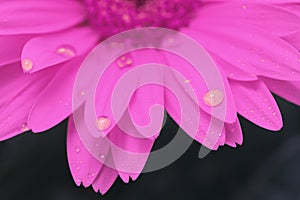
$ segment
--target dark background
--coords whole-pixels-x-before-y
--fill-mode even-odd
[[[30,132],[0,143],[0,200],[7,200],[42,200],[94,200],[102,199],[106,200],[165,199],[199,199],[246,200],[250,199],[279,200],[296,200],[300,198],[300,108],[281,99],[277,98],[284,120],[284,128],[279,132],[271,132],[260,128],[241,118],[241,122],[244,134],[244,144],[238,148],[222,147],[217,152],[213,152],[203,159],[198,159],[200,145],[195,142],[181,158],[171,165],[159,171],[140,175],[137,181],[125,185],[119,178],[107,194],[102,196],[93,192],[91,188],[87,189],[75,186],[68,168],[66,153],[66,121],[44,133],[35,135]],[[167,125],[163,130],[161,138],[157,141],[156,146],[162,146],[172,137],[172,133],[176,132],[177,126],[168,118]]]

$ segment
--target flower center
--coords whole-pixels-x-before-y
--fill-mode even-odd
[[[194,16],[195,11],[199,8],[200,0],[84,0],[86,4],[89,14],[89,21],[95,29],[105,37],[108,37],[126,30],[141,27],[157,27],[168,28],[178,30],[182,27],[188,26],[190,21]]]

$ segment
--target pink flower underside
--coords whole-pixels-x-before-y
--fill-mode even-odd
[[[197,41],[208,50],[222,72],[228,94],[226,98],[230,104],[224,129],[215,147],[226,144],[233,146],[242,143],[242,133],[235,111],[259,126],[272,130],[277,130],[281,128],[282,124],[281,114],[269,90],[299,105],[299,55],[298,51],[300,38],[298,33],[300,24],[298,9],[294,9],[288,5],[279,7],[249,3],[254,2],[260,3],[265,1],[250,0],[245,10],[242,6],[246,1],[236,1],[232,0],[233,4],[213,4],[203,8],[189,28],[181,31]],[[0,19],[5,19],[1,21],[0,38],[0,44],[6,47],[6,51],[0,50],[1,55],[0,62],[0,90],[5,96],[0,99],[1,121],[0,125],[2,133],[0,139],[4,140],[22,132],[27,127],[36,132],[42,131],[50,128],[64,119],[71,114],[72,90],[76,73],[84,55],[96,44],[98,36],[86,27],[70,28],[86,19],[86,13],[79,1],[70,0],[54,1],[49,1],[45,4],[38,0],[15,0],[0,2]],[[104,193],[109,189],[119,174],[126,183],[131,178],[135,180],[139,174],[129,174],[104,166],[87,151],[80,141],[71,117],[69,121],[68,138],[68,154],[70,166],[75,182],[87,186],[92,184],[95,190]],[[137,91],[129,108],[129,114],[136,123],[141,125],[149,123],[148,108],[155,103],[162,104],[177,123],[181,124],[180,112],[177,99],[171,92],[160,87],[149,87]],[[190,83],[197,89],[197,96],[201,98],[205,89],[201,83],[202,79],[189,70],[189,65],[180,59],[175,60],[183,65],[179,66],[172,62],[173,56],[165,53],[163,57],[154,52],[146,52],[139,52],[145,56],[145,60],[138,59],[140,53],[132,54],[135,64],[141,64],[150,61],[157,61],[164,62],[194,80]],[[149,152],[154,141],[149,139],[142,141],[124,134],[113,122],[109,136],[116,145],[131,151],[138,151]],[[111,111],[100,101],[107,101],[109,93],[116,81],[127,69],[121,71],[114,62],[108,72],[117,75],[108,81],[105,88],[100,82],[101,93],[98,89],[96,109],[99,115],[111,116]],[[194,138],[203,143],[203,136],[210,120],[209,110],[200,103],[200,108],[196,107],[201,113],[201,120],[200,135]],[[20,58],[31,58],[35,63],[31,74],[23,75],[19,62]],[[70,42],[76,55],[69,57],[61,57],[57,55],[57,48],[62,47]],[[109,146],[106,157],[116,165],[120,164],[120,155]],[[285,3],[288,1],[273,0],[264,2]],[[187,97],[187,101],[196,106],[195,102]],[[181,127],[189,134],[189,127]],[[78,42],[83,38],[90,38],[84,42]],[[157,113],[157,117],[162,119],[162,113]],[[183,86],[174,79],[179,88]],[[76,152],[76,148],[80,148],[80,153]],[[13,11],[15,15],[8,15]],[[33,16],[32,9],[36,10]],[[208,2],[218,2],[212,0]]]

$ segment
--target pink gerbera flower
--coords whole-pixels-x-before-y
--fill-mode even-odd
[[[207,91],[201,90],[202,79],[189,70],[189,66],[177,57],[157,51],[145,51],[133,53],[130,59],[123,57],[121,65],[132,66],[154,60],[170,65],[186,76],[199,98],[204,100],[197,109],[201,114],[199,132],[194,138],[201,143],[205,142],[202,136],[206,134],[208,123],[211,117],[207,107],[218,106],[225,97],[228,104],[224,128],[221,133],[217,133],[219,137],[214,149],[221,145],[227,144],[234,147],[242,142],[242,133],[237,116],[238,113],[259,126],[271,130],[279,130],[282,126],[281,114],[271,92],[279,95],[300,106],[300,67],[300,55],[298,51],[300,47],[300,4],[295,1],[273,0],[238,0],[234,1],[208,0],[169,1],[165,0],[59,0],[7,0],[0,2],[0,78],[0,90],[3,95],[0,101],[1,132],[0,137],[2,141],[25,131],[41,132],[50,128],[72,115],[72,94],[76,74],[82,62],[92,48],[108,37],[125,30],[139,27],[154,26],[174,29],[186,34],[194,39],[208,51],[220,70],[226,91],[226,96],[218,91]],[[92,185],[95,190],[105,194],[119,175],[126,183],[131,178],[135,181],[146,162],[146,158],[140,161],[137,173],[123,172],[103,164],[86,149],[79,137],[73,120],[69,120],[68,137],[68,157],[72,174],[77,185],[82,184],[86,187]],[[103,107],[109,92],[123,72],[117,60],[111,67],[111,75],[105,85],[100,83],[97,93],[98,128],[103,131],[107,131],[107,137],[122,149],[132,152],[149,154],[155,138],[138,138],[125,134],[111,118],[109,109]],[[148,119],[146,108],[155,103],[162,104],[173,119],[180,124],[180,110],[174,97],[169,92],[157,87],[150,87],[139,90],[133,97],[129,112],[132,119],[144,124]],[[117,165],[122,165],[121,156],[109,146],[101,147],[105,154],[99,156]],[[207,95],[212,99],[205,102]],[[187,127],[182,128],[190,135]]]

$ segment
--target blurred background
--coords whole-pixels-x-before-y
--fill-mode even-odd
[[[197,199],[250,200],[295,200],[300,199],[300,108],[279,98],[276,98],[283,115],[284,123],[284,128],[278,132],[267,131],[256,126],[240,117],[244,135],[244,144],[235,149],[225,146],[216,151],[211,153],[203,159],[198,158],[200,145],[195,142],[183,156],[171,165],[159,171],[143,174],[134,182],[127,184],[118,179],[109,192],[103,196],[97,194],[90,188],[77,187],[74,183],[67,164],[66,145],[66,120],[49,131],[39,134],[33,134],[29,132],[0,143],[0,200],[17,200],[21,199],[40,200],[97,200],[101,199],[105,200],[166,199],[176,200],[185,198],[191,200]],[[170,140],[178,128],[172,120],[168,119],[160,137],[156,143],[156,148],[163,146]]]

